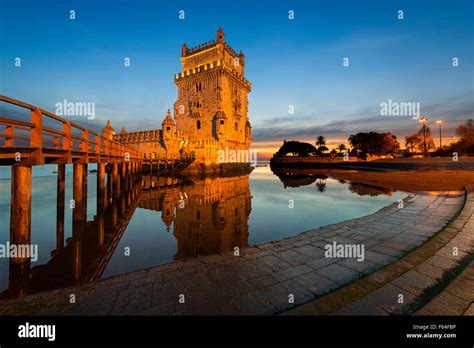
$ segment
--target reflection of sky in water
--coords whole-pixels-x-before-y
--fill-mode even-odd
[[[315,183],[305,186],[284,188],[283,183],[271,172],[269,167],[259,167],[254,170],[250,177],[251,202],[252,210],[248,219],[249,231],[248,243],[252,245],[295,235],[303,231],[369,214],[404,197],[405,193],[394,193],[390,196],[382,194],[378,196],[360,196],[349,191],[348,184],[343,184],[328,178],[325,192],[319,192]],[[173,233],[173,225],[168,233],[161,217],[161,212],[137,208],[104,273],[104,277],[128,272],[165,263],[171,262],[177,251],[176,239]],[[55,249],[56,237],[56,178],[53,174],[54,166],[34,167],[32,210],[32,243],[37,243],[39,247],[39,262],[32,263],[32,267],[49,262],[51,250]],[[10,168],[0,166],[0,206],[0,243],[4,244],[9,238],[9,218],[10,180],[4,179],[9,177]],[[66,182],[65,240],[72,235],[71,212],[67,205],[72,196],[72,166],[67,165]],[[96,175],[90,173],[88,183],[88,220],[92,220],[96,212]],[[0,259],[0,289],[5,289],[8,283],[8,259]],[[124,249],[130,246],[131,256],[124,256]],[[294,200],[294,209],[289,209],[289,200]],[[91,165],[88,169],[96,169]]]
[[[284,188],[283,183],[271,173],[269,167],[260,167],[255,169],[251,176],[250,187],[252,194],[252,212],[249,219],[250,232],[249,239],[249,244],[256,244],[295,235],[301,232],[311,229],[370,214],[404,197],[406,193],[396,192],[389,196],[382,194],[374,197],[357,195],[348,189],[348,184],[342,184],[332,179],[326,179],[326,189],[323,193],[319,192],[315,182],[306,186]],[[293,200],[295,208],[289,209],[289,200]]]

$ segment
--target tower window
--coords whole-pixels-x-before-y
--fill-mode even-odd
[[[201,129],[201,122],[199,119],[197,122],[197,129]]]
[[[201,214],[199,210],[197,210],[196,213],[196,220],[200,220],[201,216]]]
[[[220,120],[220,124],[223,125],[224,125],[224,120]]]
[[[239,130],[238,129],[238,124],[236,121],[235,126],[235,131]]]
[[[170,126],[167,126],[166,129],[168,131],[170,131]]]

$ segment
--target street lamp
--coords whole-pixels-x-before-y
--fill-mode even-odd
[[[429,120],[425,117],[422,117],[418,120],[424,125],[422,126],[423,132],[423,142],[424,156],[427,157],[426,139],[426,122]]]
[[[441,125],[443,124],[443,120],[437,120],[436,123],[437,124],[439,125],[439,134],[440,146],[439,146],[441,150],[442,146],[442,142],[441,129]]]

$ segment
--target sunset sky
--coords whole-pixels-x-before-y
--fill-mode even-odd
[[[284,139],[314,142],[317,135],[325,135],[330,145],[346,142],[349,135],[359,131],[390,131],[400,138],[419,129],[419,123],[411,117],[380,116],[380,104],[389,100],[421,103],[421,115],[426,115],[435,130],[434,120],[444,119],[443,131],[446,139],[450,139],[457,125],[474,116],[474,76],[473,1],[436,1],[421,0],[365,1],[195,1],[41,1],[3,0],[0,15],[0,93],[54,111],[55,104],[64,101],[95,102],[97,117],[93,120],[77,116],[74,121],[98,130],[102,129],[108,118],[117,131],[124,125],[129,131],[159,128],[167,109],[172,107],[178,96],[172,75],[180,71],[180,48],[185,40],[189,47],[214,39],[217,28],[221,25],[226,34],[226,40],[236,51],[243,50],[246,56],[246,78],[253,84],[249,99],[249,115],[253,128],[253,147],[265,154],[274,153]],[[69,20],[69,10],[76,11],[76,20]],[[288,10],[295,10],[295,19],[288,20]],[[404,20],[397,19],[397,10],[404,10]],[[131,66],[126,68],[123,63],[125,56],[130,58]],[[453,56],[459,59],[459,67],[452,67]],[[349,57],[349,67],[343,67],[343,57]],[[185,20],[178,19],[180,9],[185,11]],[[21,57],[21,67],[15,67],[16,57]],[[289,115],[289,105],[294,105],[295,113]]]

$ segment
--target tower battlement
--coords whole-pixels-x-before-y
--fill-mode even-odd
[[[208,63],[204,65],[199,65],[198,67],[183,71],[179,73],[175,74],[174,78],[175,82],[177,82],[188,77],[192,77],[197,74],[225,69],[221,61],[213,61],[215,62]],[[251,87],[251,83],[241,74],[237,71],[231,71],[236,79],[240,80],[247,88],[250,92]]]
[[[214,47],[217,43],[215,40],[211,40],[202,44],[199,44],[190,48],[186,51],[185,56],[189,56],[197,53],[204,50]]]

